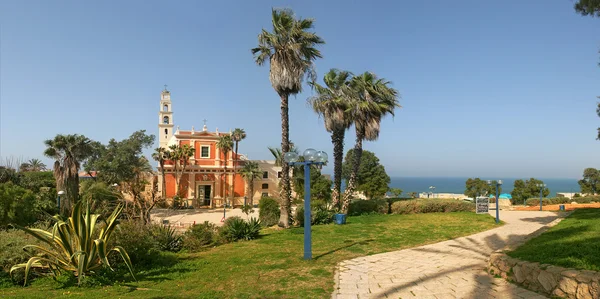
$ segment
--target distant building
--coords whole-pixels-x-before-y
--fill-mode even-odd
[[[181,130],[177,126],[174,130],[174,122],[171,97],[170,92],[166,89],[161,93],[158,130],[159,146],[166,149],[173,145],[189,145],[194,148],[195,152],[191,158],[189,164],[181,178],[180,187],[180,193],[183,198],[191,200],[193,206],[222,206],[233,196],[233,205],[243,205],[245,196],[249,201],[249,195],[245,194],[246,190],[246,183],[240,174],[235,173],[234,169],[240,171],[248,160],[245,156],[230,150],[226,158],[216,145],[220,137],[230,134],[230,132],[219,132],[218,127],[214,132],[209,131],[205,122],[202,130],[196,131],[192,125],[191,130]],[[276,167],[274,161],[258,160],[259,166],[264,172],[262,179],[255,179],[254,193],[252,197],[256,204],[261,196],[279,197],[278,186],[281,171],[281,167]],[[172,161],[166,161],[165,165],[166,195],[168,199],[176,196],[176,178]],[[158,175],[158,181],[159,194],[162,192],[162,176]],[[238,160],[234,168],[234,157]],[[233,190],[233,183],[235,179],[235,190]],[[158,165],[159,174],[161,169]]]

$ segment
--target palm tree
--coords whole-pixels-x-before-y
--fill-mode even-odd
[[[315,83],[312,84],[317,94],[308,100],[316,113],[323,117],[326,130],[331,133],[331,140],[333,145],[334,167],[334,189],[332,193],[332,205],[338,209],[341,193],[342,169],[345,133],[350,127],[352,123],[348,111],[352,93],[350,89],[350,80],[352,76],[351,72],[332,69],[324,76],[325,87]]]
[[[354,164],[351,171],[345,193],[342,208],[342,212],[346,213],[351,198],[356,188],[357,175],[359,169],[362,152],[362,144],[363,140],[375,141],[379,136],[380,124],[381,120],[385,115],[390,114],[394,115],[394,109],[400,106],[398,102],[398,91],[390,87],[391,82],[387,81],[382,78],[378,78],[374,73],[366,72],[359,76],[355,76],[350,83],[351,88],[353,91],[353,97],[347,110],[355,126],[356,136],[356,143],[354,149]]]
[[[33,158],[35,159],[30,159],[27,163],[29,166],[29,171],[37,172],[40,171],[44,171],[46,170],[46,166],[41,160],[37,159]]]
[[[169,152],[166,148],[159,147],[155,149],[154,153],[152,153],[152,158],[159,163],[161,173],[162,181],[162,198],[164,199],[166,196],[166,188],[165,171],[164,166],[166,161],[169,160]]]
[[[244,130],[244,129],[239,128],[235,128],[231,135],[232,141],[235,142],[235,154],[233,155],[234,163],[233,165],[234,169],[234,175],[232,187],[232,202],[235,195],[235,185],[237,170],[238,154],[238,150],[239,142],[246,138],[246,134]]]
[[[179,146],[180,145],[172,145],[168,148],[170,149],[169,157],[173,162],[176,178],[176,196],[181,197],[180,186],[180,181],[188,165],[190,157],[194,156],[194,148],[187,144]]]
[[[257,65],[262,66],[269,60],[270,66],[270,82],[280,98],[282,134],[281,149],[284,153],[289,151],[289,126],[288,103],[289,96],[301,92],[303,80],[306,75],[314,82],[316,75],[314,68],[314,60],[322,57],[320,51],[316,49],[317,45],[324,44],[324,40],[314,33],[307,31],[313,28],[314,19],[297,19],[291,10],[281,9],[272,9],[272,16],[273,32],[263,29],[258,36],[259,45],[251,50]],[[281,213],[279,225],[287,228],[290,224],[290,199],[291,193],[289,175],[289,165],[283,163],[282,168],[282,187],[280,191],[281,205]]]
[[[227,179],[226,181],[227,165],[228,153],[230,152],[233,146],[232,136],[228,134],[227,134],[220,137],[216,145],[223,154],[224,156],[224,165],[223,163],[224,169],[223,192],[223,205],[225,206],[226,197],[225,190],[226,192],[226,187]]]
[[[240,174],[246,181],[246,192],[250,197],[250,205],[253,206],[254,184],[254,179],[262,177],[262,171],[259,167],[258,163],[253,161],[247,161],[241,170]]]
[[[65,191],[65,199],[67,203],[65,209],[70,210],[71,206],[77,202],[79,193],[79,178],[78,174],[82,162],[86,160],[92,153],[91,140],[83,135],[62,135],[58,134],[54,139],[49,139],[44,142],[47,147],[44,153],[44,155],[55,160],[53,168],[53,172],[57,185],[57,190]],[[65,205],[61,205],[63,208]]]

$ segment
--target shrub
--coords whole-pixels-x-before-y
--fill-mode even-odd
[[[600,202],[600,196],[596,195],[592,195],[590,196],[579,197],[576,199],[574,199],[572,200],[578,203],[585,203]]]
[[[151,265],[158,252],[157,243],[154,239],[151,226],[145,225],[140,221],[125,221],[120,223],[114,233],[114,244],[120,244],[128,253],[133,265],[145,267]],[[112,255],[109,260],[111,264],[119,262],[116,256]]]
[[[269,197],[262,197],[259,202],[259,219],[263,226],[268,227],[275,225],[279,222],[280,214],[279,204],[277,200]]]
[[[333,210],[329,210],[326,203],[324,201],[316,200],[311,202],[311,224],[314,225],[328,224],[333,222],[333,218],[335,213]],[[295,223],[300,226],[304,226],[304,206],[299,206],[301,207],[297,207],[295,215]]]
[[[470,202],[450,199],[414,199],[416,200],[399,201],[392,204],[392,214],[404,214],[425,213],[446,212],[475,211],[475,204]]]
[[[7,224],[17,224],[22,226],[26,226],[35,222],[38,211],[34,209],[36,198],[35,194],[31,191],[14,184],[10,182],[0,184],[0,229],[9,225]]]
[[[539,206],[540,202],[540,199],[538,198],[530,198],[526,200],[526,205],[529,206]],[[542,205],[547,205],[551,204],[551,203],[550,199],[546,198],[543,198],[542,201]]]
[[[387,214],[389,211],[389,202],[386,200],[357,200],[350,203],[348,211],[348,216],[357,216],[365,214]]]
[[[247,222],[238,216],[234,216],[226,219],[220,231],[221,236],[225,241],[230,242],[241,240],[250,240],[255,239],[259,236],[260,230],[260,221],[253,217]]]
[[[550,199],[551,204],[567,204],[572,202],[572,200],[568,198],[563,196],[563,197],[550,198],[549,201]],[[539,200],[538,203],[539,205]]]
[[[2,231],[0,231],[0,276],[5,276],[10,283],[9,273],[10,267],[16,264],[24,263],[28,260],[30,256],[27,252],[23,250],[24,246],[29,245],[39,245],[39,242],[35,238],[21,230],[13,229]],[[13,272],[13,282],[22,282],[24,278],[23,272],[17,273]]]
[[[207,221],[203,222],[205,223],[195,225],[191,227],[184,233],[183,238],[183,248],[191,252],[198,251],[206,247],[214,245],[218,242],[218,231],[217,226]]]
[[[165,225],[158,225],[156,224],[151,226],[151,232],[154,239],[159,250],[164,251],[176,252],[180,251],[183,245],[183,239],[181,235],[172,227]]]

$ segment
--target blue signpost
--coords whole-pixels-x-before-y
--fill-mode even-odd
[[[305,192],[304,199],[304,259],[308,260],[312,259],[311,221],[310,188],[310,169],[311,165],[322,165],[326,163],[328,158],[327,154],[322,151],[317,151],[311,148],[304,150],[303,156],[305,161],[298,162],[299,155],[294,152],[288,152],[284,154],[284,161],[292,166],[297,165],[303,165],[304,169]]]
[[[543,199],[543,191],[546,186],[546,184],[544,184],[540,183],[541,184],[538,184],[539,189],[540,187],[540,211],[542,211]]]
[[[499,186],[503,185],[502,184],[502,180],[498,180],[496,183],[496,195],[495,200],[496,204],[496,223],[499,223],[500,219],[499,218]],[[487,180],[487,184],[491,186],[492,182],[491,180]]]
[[[57,202],[57,206],[58,212],[60,215],[61,211],[61,194],[62,196],[65,192],[61,190],[62,191],[58,191]]]

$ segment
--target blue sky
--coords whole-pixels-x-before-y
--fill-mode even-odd
[[[279,100],[268,79],[269,68],[255,66],[250,51],[257,43],[257,35],[263,27],[270,30],[270,7],[290,7],[299,17],[315,17],[315,31],[328,42],[320,48],[324,57],[316,62],[318,74],[322,74],[333,67],[357,72],[371,71],[393,82],[402,95],[396,117],[383,119],[379,142],[365,142],[365,149],[375,151],[391,176],[579,177],[585,167],[600,167],[598,152],[600,141],[594,140],[600,120],[595,114],[596,96],[600,94],[599,79],[600,20],[575,14],[570,0],[484,1],[139,1],[0,1],[0,157],[42,158],[43,141],[59,133],[79,133],[105,143],[111,138],[122,139],[141,128],[156,134],[160,92],[166,83],[172,93],[175,124],[184,129],[201,128],[203,119],[207,119],[210,130],[226,131],[236,127],[244,128],[249,135],[239,148],[252,159],[270,159],[266,146],[278,146],[280,141]],[[291,139],[302,149],[312,147],[332,153],[332,145],[322,122],[305,103],[312,92],[308,89],[290,100]],[[354,133],[347,133],[346,148],[354,146]]]

